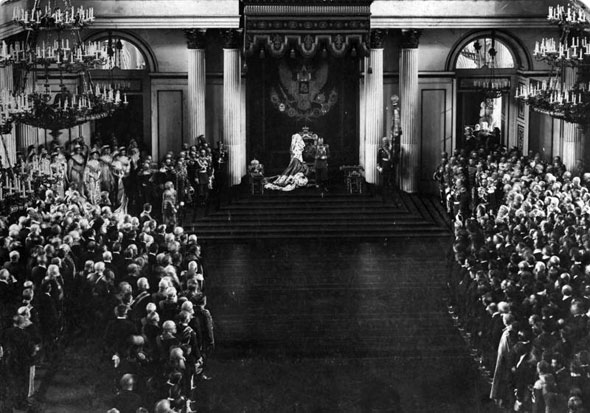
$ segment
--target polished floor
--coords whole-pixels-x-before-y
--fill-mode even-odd
[[[208,407],[215,411],[348,412],[494,412],[493,406],[485,400],[489,385],[481,379],[463,341],[452,325],[443,302],[446,294],[448,238],[425,238],[373,243],[345,240],[330,240],[238,243],[211,245],[207,247],[206,266],[212,269],[206,279],[219,346],[211,370],[219,379],[208,383]]]
[[[236,242],[209,242],[205,244],[206,285],[210,308],[214,318],[217,347],[208,367],[212,380],[201,384],[199,412],[409,412],[495,412],[494,407],[486,398],[490,386],[480,377],[463,341],[453,326],[445,307],[447,271],[446,261],[450,243],[448,236],[389,240],[381,243],[346,240],[267,240]],[[95,372],[103,370],[87,344],[71,345],[68,355],[44,393],[43,407],[46,412],[101,412],[108,404],[110,386]]]

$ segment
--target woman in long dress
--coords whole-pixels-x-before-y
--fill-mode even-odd
[[[91,152],[91,159],[87,163],[84,173],[84,179],[86,190],[87,198],[90,203],[94,205],[98,205],[101,195],[101,167],[99,159],[99,154],[96,150]]]
[[[162,200],[162,211],[163,223],[169,227],[176,226],[177,222],[177,193],[174,187],[172,182],[169,181],[165,183],[165,189],[163,193]]]
[[[70,185],[73,185],[74,189],[80,194],[84,193],[84,172],[86,160],[82,152],[82,147],[78,144],[75,145],[75,151],[70,158],[68,166],[69,178]]]
[[[265,188],[273,190],[291,191],[299,187],[303,187],[307,185],[308,181],[307,177],[308,169],[302,158],[305,146],[305,142],[300,134],[297,133],[292,136],[290,152],[291,156],[290,162],[286,169],[277,177],[272,181],[266,184]]]
[[[52,160],[51,167],[52,174],[54,181],[53,189],[59,198],[64,198],[67,185],[67,161],[60,149],[56,153],[52,154],[53,158]]]
[[[105,191],[109,193],[110,200],[113,202],[114,198],[113,194],[115,186],[115,181],[114,176],[112,172],[112,168],[113,158],[111,154],[110,146],[104,145],[102,148],[102,154],[99,159],[101,167],[101,191]]]
[[[127,214],[127,208],[128,200],[125,191],[123,183],[123,178],[126,176],[125,167],[120,160],[113,161],[113,175],[116,180],[116,186],[117,190],[116,195],[116,201],[115,205],[118,208],[113,212],[116,214],[123,215]]]

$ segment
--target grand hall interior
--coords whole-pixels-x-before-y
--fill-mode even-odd
[[[0,413],[189,413],[286,412],[587,413],[590,409],[590,146],[584,142],[590,134],[590,0],[0,0]]]

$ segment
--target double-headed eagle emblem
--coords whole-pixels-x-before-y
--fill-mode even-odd
[[[338,95],[335,89],[327,90],[326,85],[328,78],[329,65],[323,61],[317,68],[308,63],[304,63],[295,70],[291,70],[283,60],[279,65],[278,69],[279,73],[279,85],[271,89],[271,101],[276,108],[281,112],[292,118],[309,121],[310,120],[321,117],[328,113],[332,107],[337,101]]]

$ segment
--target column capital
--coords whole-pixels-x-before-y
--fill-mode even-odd
[[[405,49],[409,49],[418,48],[419,43],[419,39],[422,33],[422,30],[416,29],[402,29],[401,48]]]
[[[223,41],[224,39],[224,44],[223,48],[228,49],[232,49],[241,48],[242,44],[242,37],[243,31],[240,29],[229,29],[222,31]]]
[[[373,29],[372,31],[371,29],[370,42],[370,48],[373,49],[380,49],[384,48],[384,46],[385,30],[377,29]]]
[[[205,49],[206,45],[205,34],[206,36],[206,29],[196,29],[185,29],[185,35],[187,43],[187,49]]]

